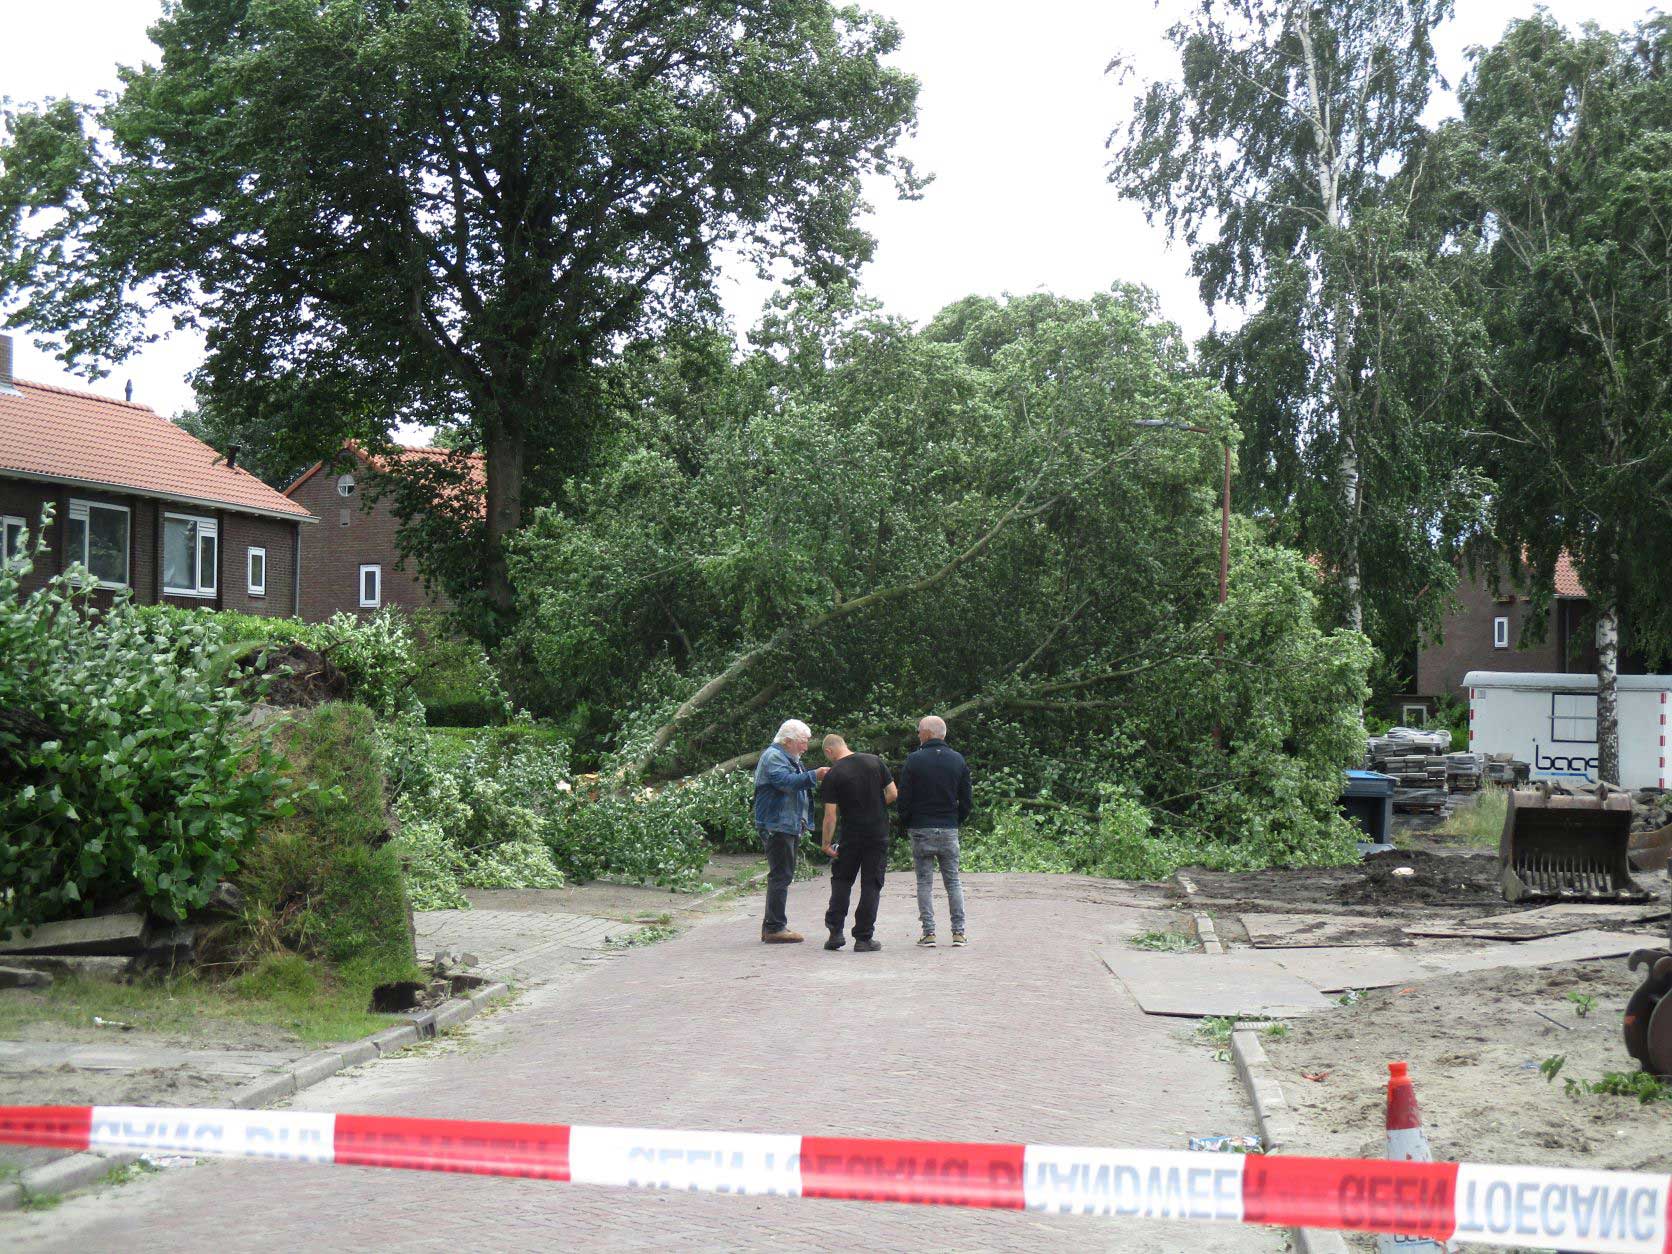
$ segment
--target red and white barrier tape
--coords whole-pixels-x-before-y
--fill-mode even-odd
[[[0,1107],[0,1143],[359,1165],[536,1178],[618,1186],[754,1195],[777,1195],[1388,1232],[1473,1243],[1629,1254],[1668,1251],[1670,1176],[1644,1173],[1033,1145],[908,1141],[507,1123],[300,1112],[118,1107]]]

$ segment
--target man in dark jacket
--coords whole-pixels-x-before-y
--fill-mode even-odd
[[[954,947],[967,944],[964,901],[959,874],[959,829],[973,809],[970,771],[964,757],[945,743],[946,723],[937,716],[925,716],[918,724],[920,747],[908,757],[900,777],[897,810],[911,840],[922,932],[918,945],[932,948],[936,943],[936,927],[933,906],[934,872],[938,864],[948,895]]]

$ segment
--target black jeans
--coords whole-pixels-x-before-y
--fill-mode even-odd
[[[763,935],[787,930],[787,893],[794,876],[800,834],[771,831],[758,828],[768,862],[767,894],[762,927]]]
[[[831,895],[825,919],[826,927],[833,932],[840,932],[846,921],[853,882],[857,876],[860,883],[860,894],[852,931],[855,940],[868,940],[872,937],[887,865],[887,835],[859,836],[843,834],[831,872]]]

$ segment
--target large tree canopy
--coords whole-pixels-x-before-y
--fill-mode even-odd
[[[573,472],[591,432],[594,366],[648,324],[713,308],[715,263],[729,249],[763,266],[781,261],[821,282],[847,275],[872,247],[856,223],[862,174],[892,174],[907,195],[918,183],[892,147],[914,123],[916,80],[882,63],[899,41],[893,23],[819,0],[177,0],[150,31],[161,60],[124,73],[121,94],[97,110],[61,102],[9,116],[0,157],[0,298],[21,298],[9,320],[58,343],[72,363],[118,359],[145,339],[148,316],[161,309],[207,333],[208,357],[199,382],[208,402],[292,434],[300,461],[328,453],[348,434],[375,442],[399,419],[463,426],[488,455],[488,521],[476,569],[494,607],[509,608],[501,542],[521,524],[525,474]]]
[[[1435,541],[1468,527],[1478,490],[1473,475],[1456,470],[1456,415],[1469,404],[1475,343],[1457,332],[1463,318],[1452,277],[1430,266],[1433,242],[1410,213],[1411,180],[1393,176],[1426,135],[1419,122],[1437,78],[1431,32],[1452,13],[1452,0],[1197,0],[1169,33],[1183,60],[1180,80],[1148,84],[1117,151],[1110,180],[1189,245],[1205,301],[1239,307],[1248,317],[1233,333],[1210,336],[1206,354],[1238,404],[1245,505],[1274,519],[1278,536],[1325,559],[1345,623],[1366,628],[1393,653],[1414,639],[1418,620],[1437,618],[1449,597],[1451,570]]]
[[[515,542],[511,567],[523,608],[516,641],[547,680],[550,706],[621,711],[604,729],[623,772],[667,776],[749,761],[790,713],[889,753],[902,748],[921,713],[940,712],[983,768],[989,793],[1092,812],[1110,787],[1142,799],[1193,856],[1286,860],[1339,854],[1338,772],[1363,752],[1359,716],[1367,647],[1357,634],[1319,631],[1311,573],[1298,553],[1266,546],[1246,524],[1235,529],[1229,606],[1216,607],[1220,444],[1236,438],[1225,396],[1193,369],[1175,329],[1156,320],[1150,298],[1126,291],[1082,303],[1039,294],[1002,303],[973,298],[948,308],[922,332],[845,301],[801,293],[773,311],[740,361],[723,338],[691,336],[639,361],[638,403],[620,430],[615,454],[574,488],[570,510],[542,509]],[[1139,418],[1205,427],[1211,436],[1135,427]]]
[[[1497,482],[1492,498],[1494,536],[1512,559],[1526,558],[1538,591],[1548,598],[1559,554],[1572,553],[1598,619],[1600,770],[1605,779],[1619,778],[1613,685],[1618,615],[1623,611],[1635,643],[1650,656],[1672,654],[1672,649],[1672,340],[1672,19],[1659,17],[1622,36],[1591,27],[1572,34],[1544,15],[1513,24],[1498,45],[1479,51],[1462,91],[1463,117],[1438,129],[1429,166],[1461,258],[1476,265],[1476,307],[1492,348],[1477,426]]]

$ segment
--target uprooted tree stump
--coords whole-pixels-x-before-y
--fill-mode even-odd
[[[346,699],[349,689],[348,676],[325,655],[298,641],[282,646],[264,646],[251,650],[239,659],[239,665],[249,678],[269,680],[264,702],[275,707],[310,708],[326,702]]]

